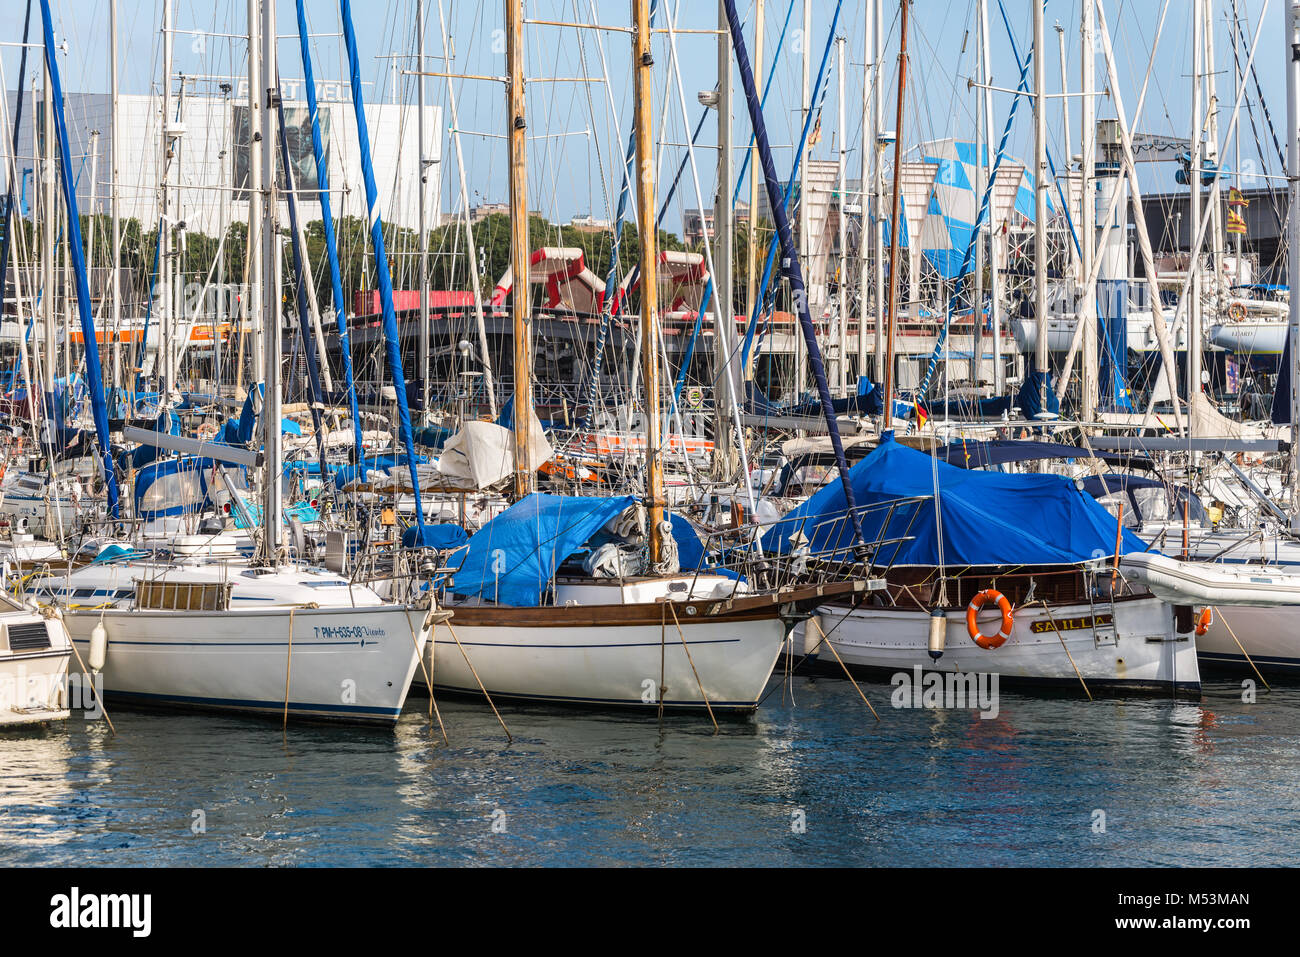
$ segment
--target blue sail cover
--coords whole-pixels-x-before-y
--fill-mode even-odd
[[[78,312],[83,338],[86,375],[106,491],[108,514],[115,519],[119,516],[119,492],[111,450],[110,431],[85,259],[76,194],[71,171],[71,154],[63,105],[64,101],[56,54],[52,17],[48,0],[41,0],[46,63],[48,67],[50,89],[47,94],[53,99],[53,111],[60,159],[61,181],[68,222],[68,248],[75,279]]]
[[[865,537],[908,540],[882,547],[875,563],[914,566],[1002,566],[1074,564],[1114,554],[1116,539],[1116,518],[1071,481],[1056,475],[1009,474],[961,469],[889,440],[851,469],[850,477],[863,519]],[[791,551],[791,537],[802,530],[814,555],[825,555],[834,551],[850,556],[855,535],[845,520],[845,499],[839,483],[830,483],[781,519],[764,536],[763,549],[780,555]],[[917,502],[895,508],[882,507],[901,499],[933,495],[937,473],[943,546],[941,550],[934,500]],[[1148,550],[1144,542],[1125,530],[1121,546],[1123,553]]]
[[[568,496],[535,493],[526,497],[485,525],[469,539],[467,550],[454,572],[455,580],[451,591],[457,595],[480,598],[500,604],[521,607],[537,607],[559,564],[576,552],[607,522],[635,503],[635,496],[605,497]]]
[[[396,393],[401,438],[405,447],[415,503],[416,526],[425,525],[407,394],[407,385],[402,366],[399,330],[393,302],[393,289],[378,200],[378,189],[371,157],[370,139],[361,87],[360,66],[350,0],[341,0],[340,9],[350,75],[350,80],[371,237],[371,243],[382,307],[382,323],[388,372]]]

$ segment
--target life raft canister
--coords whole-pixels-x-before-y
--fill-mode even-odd
[[[1001,593],[995,589],[990,588],[976,594],[968,606],[966,616],[968,632],[972,640],[981,648],[989,650],[1001,647],[1011,635],[1013,624],[1013,610],[1010,601]],[[989,602],[995,602],[1002,612],[1001,629],[995,636],[984,636],[980,631],[976,618],[979,611]]]
[[[1198,617],[1195,629],[1195,634],[1198,638],[1204,636],[1213,622],[1214,618],[1213,612],[1211,608],[1207,606],[1202,611]]]

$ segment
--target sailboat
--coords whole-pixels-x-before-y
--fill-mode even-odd
[[[810,658],[806,669],[839,672],[842,663],[855,673],[886,676],[916,667],[964,673],[994,673],[1021,684],[1102,692],[1194,696],[1200,688],[1195,627],[1159,597],[1116,576],[1115,559],[1147,547],[1130,532],[1121,532],[1114,517],[1066,477],[963,470],[887,438],[850,473],[866,525],[886,546],[876,550],[872,563],[887,585],[867,602],[828,604],[805,630],[795,654]],[[789,554],[803,530],[814,553],[831,556],[846,547],[844,499],[839,489],[831,485],[788,514],[764,536],[764,547],[773,554]]]
[[[261,112],[263,160],[258,187],[263,196],[262,251],[265,279],[260,288],[267,379],[261,416],[265,464],[262,470],[262,523],[258,554],[251,561],[239,555],[231,538],[220,536],[179,537],[167,548],[142,555],[132,550],[69,572],[39,579],[30,587],[60,608],[70,634],[94,669],[102,670],[105,695],[141,705],[246,712],[288,718],[391,725],[397,721],[433,621],[445,617],[426,596],[418,605],[385,603],[376,592],[332,573],[286,561],[281,544],[280,268],[276,166],[274,90],[264,103],[249,105]],[[275,4],[262,6],[260,32],[256,21],[249,22],[250,66],[276,78]],[[68,158],[48,2],[43,2],[47,56],[54,83],[56,117],[61,137],[65,194],[71,224],[77,222],[76,195],[68,186]],[[81,238],[72,236],[83,326],[90,321],[84,262],[76,258]],[[106,441],[100,433],[110,502],[116,504],[116,484]],[[90,392],[98,423],[104,414],[103,384],[92,380]],[[87,368],[99,376],[93,335],[86,335]],[[213,447],[211,454],[239,459],[243,451]]]
[[[826,598],[866,591],[867,581],[844,581],[795,585],[787,574],[781,587],[761,589],[731,570],[710,567],[702,546],[679,515],[669,519],[665,508],[659,407],[658,291],[654,185],[650,177],[637,176],[641,284],[641,371],[646,404],[644,505],[635,496],[587,497],[535,493],[529,458],[532,396],[528,327],[528,266],[522,72],[522,2],[507,2],[507,50],[510,133],[514,345],[515,505],[476,531],[462,554],[452,556],[440,585],[455,616],[430,645],[428,668],[434,690],[562,704],[746,712],[756,707],[794,625]],[[649,170],[651,150],[649,2],[636,0],[634,7],[637,168]]]

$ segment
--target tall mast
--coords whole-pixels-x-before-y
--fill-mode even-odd
[[[846,219],[847,126],[845,96],[845,75],[846,65],[845,50],[846,38],[841,36],[837,38],[838,66],[838,134],[839,140],[838,163],[838,190],[839,194],[838,235],[839,248],[837,294],[837,319],[839,344],[838,357],[838,383],[842,396],[847,391],[848,373],[847,275],[848,269]]]
[[[531,356],[529,337],[529,310],[531,299],[527,188],[525,98],[523,70],[523,0],[505,0],[506,26],[507,87],[509,131],[511,253],[513,284],[511,296],[513,343],[515,493],[520,499],[534,491],[529,452],[532,415]]]
[[[280,547],[281,501],[281,396],[280,337],[281,243],[277,223],[279,198],[276,183],[277,113],[279,102],[275,0],[262,0],[261,27],[261,73],[267,87],[258,91],[261,111],[262,141],[251,146],[261,149],[260,182],[253,185],[263,193],[262,214],[262,335],[265,392],[262,410],[265,458],[263,527],[264,535],[264,558],[270,564],[278,564]],[[250,50],[256,50],[254,38],[250,36]]]
[[[258,147],[259,141],[264,139],[261,119],[262,73],[256,40],[261,0],[247,0],[247,17],[250,41],[248,60],[248,177],[246,195],[248,203],[249,226],[246,249],[247,289],[244,295],[245,318],[253,334],[253,368],[252,381],[255,387],[265,379],[264,356],[262,343],[263,325],[261,314],[262,278],[262,260],[254,251],[261,249],[262,211],[262,195],[260,189],[262,178],[262,154]],[[235,381],[242,381],[242,368]]]
[[[890,253],[887,325],[885,332],[885,364],[883,378],[883,400],[882,431],[891,429],[894,384],[895,320],[898,290],[898,265],[900,241],[900,199],[902,140],[907,68],[907,37],[910,0],[900,0],[900,44],[898,57],[899,69],[898,75],[890,227]]]
[[[1096,237],[1096,196],[1094,184],[1096,163],[1095,74],[1095,18],[1092,0],[1085,0],[1081,8],[1080,131],[1081,164],[1080,205],[1080,244],[1081,254],[1080,273],[1085,284],[1079,291],[1079,322],[1084,323],[1083,352],[1081,367],[1081,419],[1089,422],[1094,416],[1099,395],[1097,342],[1096,284],[1087,282],[1092,275]]]
[[[714,203],[714,238],[712,247],[715,327],[713,339],[715,367],[718,375],[728,376],[728,382],[720,392],[729,399],[720,401],[716,392],[714,403],[714,446],[713,475],[723,480],[734,475],[736,460],[734,443],[723,439],[731,429],[730,398],[735,396],[734,361],[731,355],[735,329],[734,272],[734,166],[732,152],[732,123],[733,83],[730,41],[728,36],[725,4],[718,0],[717,70],[718,76],[717,128],[719,153],[716,197]]]
[[[1000,315],[1001,288],[1000,275],[1001,253],[1000,238],[994,216],[990,214],[987,218],[988,242],[990,322],[994,368],[994,387],[996,395],[1002,395],[1005,390]],[[993,176],[995,161],[993,143],[993,117],[991,93],[992,73],[988,19],[988,0],[979,0],[979,34],[981,69],[981,106],[987,141],[984,160],[986,189]]]
[[[1201,133],[1203,122],[1202,87],[1203,56],[1203,11],[1200,0],[1193,0],[1193,31],[1190,151],[1190,164],[1188,180],[1190,229],[1193,233],[1200,222],[1202,209],[1201,170],[1203,163],[1202,138]],[[1187,339],[1187,374],[1186,389],[1189,405],[1200,390],[1201,374],[1201,299],[1202,289],[1198,257],[1189,249],[1188,268],[1191,272],[1192,280],[1189,292]],[[1194,415],[1188,414],[1188,434],[1191,435]],[[1153,287],[1152,295],[1159,294]]]
[[[1240,18],[1237,0],[1231,0],[1230,8],[1231,26],[1231,39],[1234,66],[1233,77],[1233,89],[1234,103],[1239,97],[1239,92],[1244,80],[1240,70],[1238,37]],[[1233,158],[1232,167],[1234,175],[1234,184],[1240,191],[1241,175],[1240,124],[1235,129],[1233,140]],[[1238,232],[1233,235],[1234,257],[1234,283],[1239,284],[1243,282],[1242,257],[1242,235]]]
[[[42,243],[43,247],[41,296],[43,327],[42,355],[41,360],[45,381],[44,388],[47,396],[46,417],[50,431],[48,440],[53,443],[53,381],[56,375],[56,331],[57,325],[55,279],[55,238],[57,215],[55,195],[54,116],[51,82],[51,73],[47,57],[45,63],[42,120],[43,146],[41,163],[43,188],[42,207]]]
[[[634,56],[635,137],[637,160],[637,217],[640,248],[641,352],[645,410],[646,466],[645,498],[650,529],[650,562],[657,566],[662,560],[662,525],[665,507],[660,444],[659,363],[657,332],[658,313],[656,209],[653,142],[651,33],[648,0],[633,0]]]
[[[430,330],[429,302],[430,296],[429,255],[426,215],[426,186],[427,180],[425,110],[425,16],[423,0],[416,0],[417,65],[416,69],[417,95],[417,135],[419,142],[417,187],[419,196],[418,201],[420,305],[420,317],[418,355],[418,363],[421,386],[422,407],[427,413],[430,382],[429,340]],[[471,247],[468,251],[469,261],[473,263],[474,251]]]
[[[863,56],[866,60],[863,75],[861,118],[862,126],[860,157],[860,192],[859,275],[858,332],[856,349],[858,376],[866,375],[866,319],[868,311],[868,295],[873,286],[871,281],[874,258],[872,254],[877,196],[872,176],[875,168],[877,120],[873,107],[873,90],[877,84],[876,62],[873,52],[873,34],[876,0],[868,0],[864,14]],[[877,326],[881,315],[876,310],[875,319]]]
[[[745,314],[752,317],[755,313],[758,278],[757,273],[759,192],[760,188],[758,173],[760,160],[755,142],[750,149],[749,227],[747,233],[746,263],[747,289],[745,304]],[[765,24],[764,14],[765,0],[755,0],[755,31],[753,69],[757,75],[762,75],[762,59]],[[754,364],[746,362],[743,374],[747,380],[752,376]],[[723,42],[728,42],[724,35]],[[725,17],[725,0],[723,13]]]
[[[164,403],[169,401],[173,391],[172,369],[173,333],[175,292],[174,283],[178,282],[178,264],[174,257],[174,238],[170,182],[174,147],[171,139],[172,125],[171,87],[173,70],[173,0],[164,0],[162,26],[163,60],[163,88],[161,133],[162,171],[160,187],[161,211],[158,241],[162,244],[159,261],[163,274],[161,303],[159,351],[158,355],[161,390]]]
[[[119,178],[119,94],[117,24],[118,0],[111,0],[110,11],[110,86],[110,211],[112,223],[111,283],[110,287],[113,337],[112,352],[112,383],[115,390],[121,388],[121,294],[120,275],[121,253],[121,230],[118,182]]]
[[[1210,262],[1212,273],[1212,289],[1216,308],[1221,308],[1223,301],[1223,233],[1221,220],[1222,208],[1220,200],[1220,179],[1217,174],[1221,158],[1218,151],[1219,128],[1218,123],[1219,106],[1214,51],[1213,16],[1210,0],[1203,0],[1203,24],[1204,62],[1206,89],[1206,111],[1203,153],[1206,166],[1217,172],[1210,184],[1208,197],[1210,218],[1209,227]]]
[[[1288,209],[1300,210],[1300,179],[1293,175],[1300,167],[1300,0],[1288,0],[1286,7],[1285,49],[1287,120],[1285,125],[1287,141]],[[1300,350],[1300,295],[1291,295],[1288,308],[1288,338],[1290,365],[1290,422],[1293,469],[1291,485],[1291,526],[1293,532],[1300,532],[1300,482],[1296,482],[1296,474],[1300,472],[1300,377],[1297,373]],[[1300,284],[1300,216],[1287,216],[1287,281],[1294,286]]]
[[[809,199],[809,167],[808,156],[811,152],[811,145],[807,145],[802,157],[796,156],[795,160],[799,165],[799,203],[798,255],[801,263],[807,268],[811,251],[811,211]],[[811,64],[812,50],[811,40],[812,14],[812,0],[804,0],[802,49],[801,128],[806,128],[812,108]],[[807,366],[805,351],[795,346],[795,373],[794,392],[796,397],[802,394],[806,386]]]
[[[1048,180],[1046,149],[1045,71],[1046,67],[1043,5],[1041,0],[1033,0],[1035,97],[1035,213],[1034,286],[1037,329],[1036,367],[1039,375],[1039,409],[1045,413],[1047,406],[1048,343],[1047,338],[1047,227],[1046,220]]]
[[[872,75],[873,88],[871,153],[872,159],[873,273],[874,348],[875,374],[878,382],[883,380],[883,365],[885,350],[884,324],[886,295],[885,282],[885,235],[886,225],[882,212],[884,180],[883,146],[881,142],[885,105],[885,85],[882,81],[885,50],[883,11],[884,0],[868,0],[872,9],[869,15],[874,36]]]

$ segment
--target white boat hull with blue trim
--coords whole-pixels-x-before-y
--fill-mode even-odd
[[[1255,669],[1272,674],[1300,675],[1300,571],[1293,565],[1268,565],[1232,562],[1183,561],[1153,554],[1124,556],[1120,565],[1126,576],[1138,580],[1171,602],[1190,606],[1198,622],[1207,607],[1210,611],[1208,627],[1196,641],[1204,664],[1252,673]]]
[[[69,631],[85,658],[96,626],[102,622],[108,640],[103,683],[107,697],[147,706],[235,711],[313,720],[392,725],[397,719],[426,645],[428,608],[385,603],[373,591],[322,569],[282,566],[275,568],[250,567],[237,559],[227,561],[187,559],[170,563],[132,560],[92,565],[40,583],[37,594],[62,606]]]

